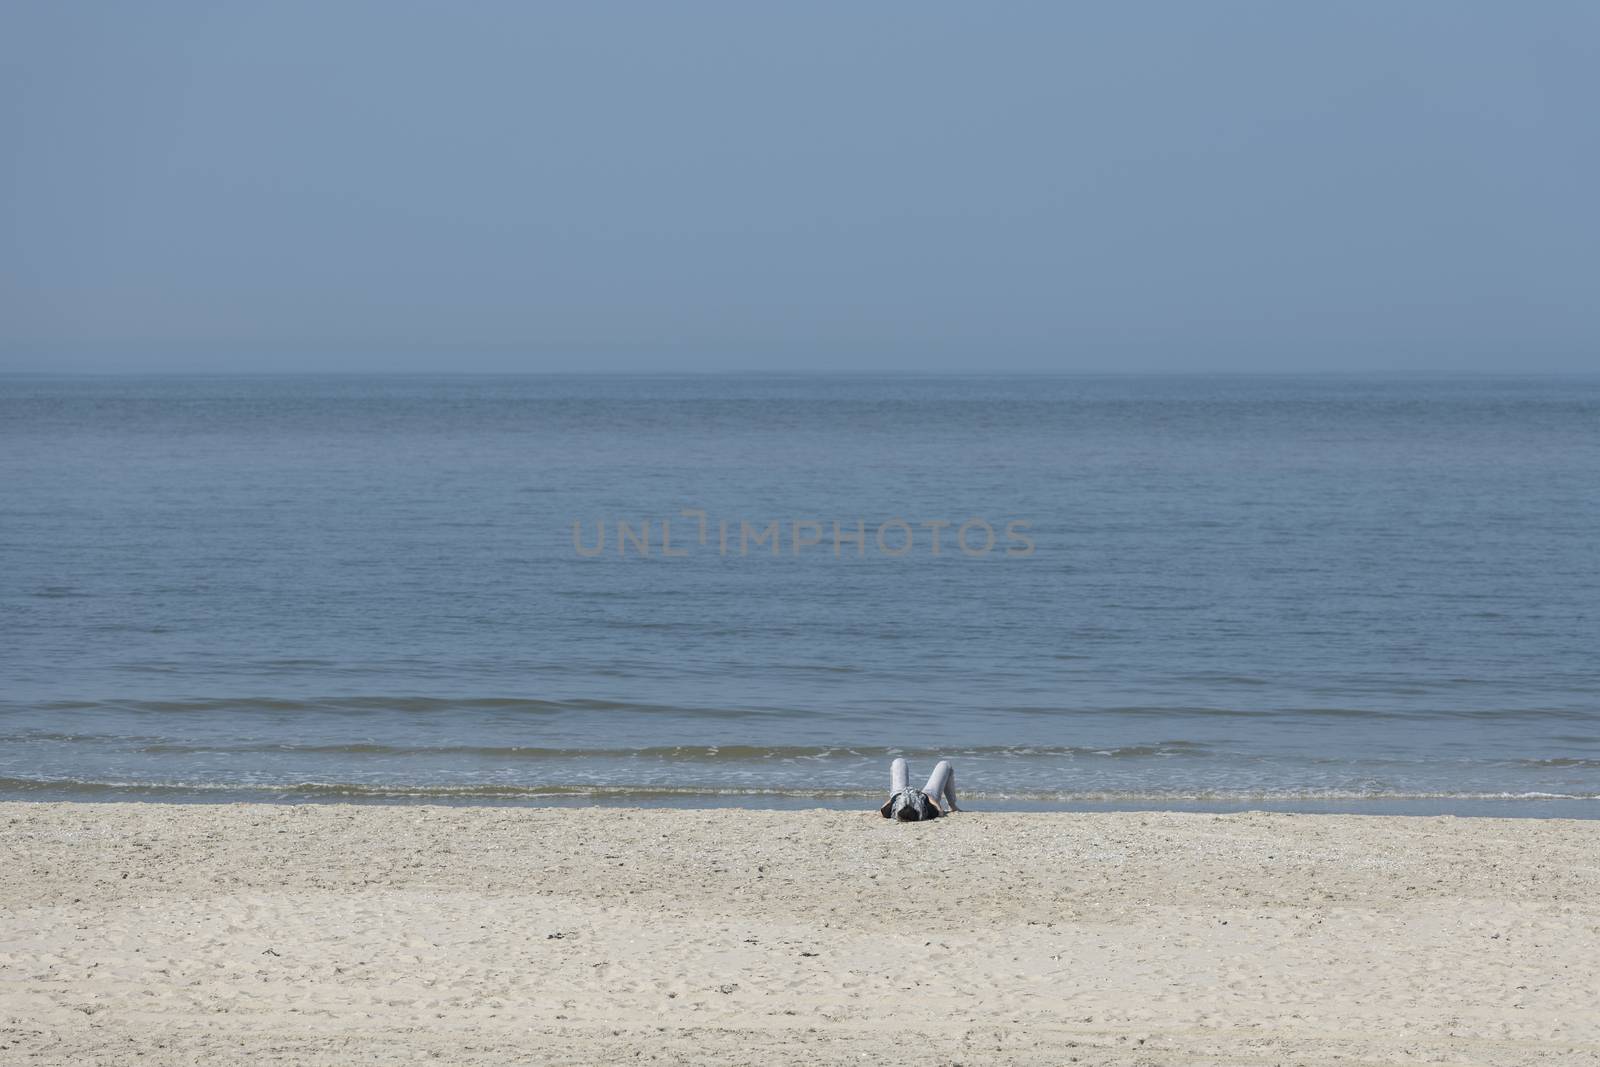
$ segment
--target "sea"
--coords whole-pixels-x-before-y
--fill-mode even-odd
[[[1600,816],[1600,377],[691,375],[367,376],[0,376],[0,799],[730,806],[867,809],[882,801],[891,758],[906,756],[915,775],[951,759],[963,804],[976,809],[1169,809]]]

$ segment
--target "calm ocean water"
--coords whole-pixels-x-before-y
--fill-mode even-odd
[[[8,378],[0,387],[0,797],[332,798],[862,805],[882,791],[888,758],[905,753],[918,771],[949,755],[974,806],[1168,806],[1600,815],[1600,378],[1206,378],[520,377]]]

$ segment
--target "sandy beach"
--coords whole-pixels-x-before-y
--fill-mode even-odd
[[[1600,1054],[1600,822],[1247,814],[967,814],[919,826],[842,812],[17,803],[0,805],[0,1061],[21,1064],[619,1063],[1222,1064],[1594,1064]]]

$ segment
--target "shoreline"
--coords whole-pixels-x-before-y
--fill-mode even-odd
[[[91,790],[78,783],[29,782],[25,788],[0,789],[0,805],[15,803],[223,805],[238,804],[378,807],[521,808],[570,810],[591,807],[653,810],[867,811],[882,803],[883,793],[866,790],[810,790],[564,786],[557,789],[456,787],[363,787],[358,793],[343,785],[305,783],[294,788],[94,783]],[[1532,794],[1399,795],[1395,796],[1121,795],[1088,794],[1080,797],[1050,798],[962,791],[963,803],[976,812],[1046,814],[1138,814],[1143,813],[1340,815],[1427,818],[1441,817],[1515,819],[1600,820],[1600,796]]]
[[[969,812],[925,825],[898,825],[861,812],[662,808],[0,802],[0,965],[0,1040],[9,1062],[207,1064],[454,1062],[862,1063],[895,1048],[925,1063],[1144,1064],[1415,1062],[1574,1065],[1600,1057],[1592,990],[1600,987],[1600,822],[1275,814]]]

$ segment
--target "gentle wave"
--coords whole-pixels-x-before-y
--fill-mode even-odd
[[[564,783],[508,785],[472,784],[452,785],[374,784],[341,782],[259,783],[193,782],[150,783],[129,781],[0,777],[0,796],[67,792],[83,795],[112,793],[156,797],[221,793],[267,797],[406,799],[506,799],[583,798],[597,800],[642,800],[707,797],[782,798],[800,800],[867,799],[881,797],[882,790],[722,786],[597,785]],[[1229,790],[963,790],[964,802],[1087,803],[1272,803],[1362,801],[1597,801],[1600,795],[1583,793],[1476,791],[1468,792],[1317,789]]]
[[[766,760],[818,760],[845,757],[880,759],[896,758],[1029,757],[1098,757],[1116,759],[1203,755],[1208,747],[1196,742],[1175,741],[1149,745],[1132,745],[1109,749],[1074,746],[949,746],[938,748],[871,746],[757,746],[745,745],[598,747],[477,746],[466,745],[408,746],[372,742],[333,744],[303,744],[267,742],[217,745],[168,742],[140,744],[136,751],[149,754],[255,753],[322,754],[395,757],[460,755],[509,760],[538,760],[604,758],[658,759],[691,762],[742,762]],[[55,735],[55,740],[80,741],[88,737]]]
[[[713,717],[738,717],[791,714],[791,708],[727,708],[663,704],[597,699],[550,700],[509,697],[443,698],[412,696],[360,696],[299,699],[254,697],[145,701],[55,701],[33,706],[42,711],[125,711],[156,714],[164,713],[299,712],[354,711],[406,712],[493,711],[534,714],[573,712],[622,712],[646,714],[661,713]]]
[[[846,710],[772,705],[736,706],[660,703],[598,698],[552,699],[495,696],[437,697],[409,695],[369,695],[292,698],[249,696],[179,700],[61,700],[32,704],[0,700],[0,712],[129,712],[154,715],[170,714],[378,712],[427,714],[474,711],[532,715],[588,714],[596,712],[687,718],[732,719],[813,716]],[[1566,707],[1472,708],[1431,707],[1427,710],[1329,706],[1250,708],[1210,705],[1154,704],[1085,706],[1045,705],[997,705],[987,709],[991,714],[1052,718],[1107,716],[1114,718],[1288,720],[1428,720],[1502,721],[1563,720],[1593,722],[1597,714],[1592,708]]]
[[[686,787],[565,784],[490,785],[486,784],[448,785],[387,785],[335,782],[307,782],[278,784],[211,782],[147,782],[114,780],[50,779],[0,776],[0,794],[73,793],[179,797],[212,793],[270,797],[407,799],[454,798],[509,799],[570,798],[611,799],[636,798],[641,800],[704,797],[781,797],[839,799],[876,796],[875,792],[864,790],[694,786]]]
[[[883,760],[902,757],[912,761],[986,759],[1117,761],[1188,759],[1251,761],[1251,757],[1196,741],[1173,740],[1113,747],[1069,745],[955,745],[927,746],[841,745],[772,745],[514,746],[455,744],[397,744],[378,742],[297,743],[292,741],[184,742],[151,735],[103,734],[32,730],[0,734],[0,744],[96,745],[146,755],[217,755],[342,756],[396,759],[456,757],[505,762],[588,760],[666,761],[693,764],[790,763],[802,761]],[[1541,770],[1600,770],[1600,758],[1566,757],[1540,758],[1481,757],[1456,759],[1456,764]],[[1279,757],[1282,763],[1361,766],[1417,766],[1418,760],[1308,756]]]
[[[1564,768],[1587,769],[1600,769],[1600,759],[1571,757],[1558,757],[1554,758],[1520,759],[1513,762],[1518,766],[1532,768]]]

